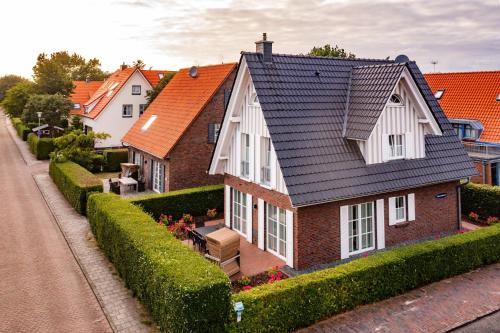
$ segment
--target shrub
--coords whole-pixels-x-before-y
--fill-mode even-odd
[[[104,169],[109,172],[120,171],[121,169],[120,163],[124,163],[128,162],[128,149],[108,149],[103,151],[104,161],[105,159]]]
[[[238,332],[284,332],[308,325],[318,320],[353,308],[359,305],[375,302],[441,279],[466,272],[486,264],[492,263],[500,260],[500,225],[495,225],[480,230],[395,249],[359,259],[337,267],[295,277],[260,286],[248,291],[233,295],[233,301],[243,301],[244,309],[241,323],[236,323],[233,316],[230,330]]]
[[[50,154],[54,149],[54,140],[51,138],[41,138],[39,139],[37,135],[31,132],[28,136],[28,142],[30,150],[35,156],[39,160],[47,160],[50,158]]]
[[[51,161],[49,165],[49,174],[56,185],[72,206],[81,214],[85,214],[88,196],[91,192],[102,192],[102,181],[97,177],[79,165],[72,162],[56,163]]]
[[[31,132],[31,129],[23,123],[21,119],[17,118],[13,118],[13,123],[12,121],[14,128],[15,128],[18,135],[23,141],[26,141],[28,136]]]
[[[477,213],[481,219],[485,219],[489,216],[500,216],[500,186],[494,186],[470,183],[461,187],[461,197],[462,213],[465,215],[472,211]]]
[[[188,213],[194,216],[204,216],[208,209],[214,208],[218,211],[223,211],[224,205],[224,185],[211,185],[206,186],[180,190],[159,194],[153,194],[129,199],[131,203],[141,206],[146,212],[152,215],[157,220],[162,213],[167,213],[172,215],[174,219],[179,219],[184,213]]]
[[[228,278],[218,267],[211,263],[182,243],[138,207],[112,194],[94,194],[90,196],[87,213],[90,225],[98,243],[104,251],[128,286],[149,311],[163,332],[219,332],[224,330],[228,321],[230,309],[230,283]]]

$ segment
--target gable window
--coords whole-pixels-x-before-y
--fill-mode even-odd
[[[214,144],[215,143],[216,143],[220,130],[220,123],[209,123],[208,126],[208,143]]]
[[[132,85],[132,95],[141,95],[141,85]]]
[[[246,219],[247,213],[247,194],[234,189],[233,190],[233,211],[232,209],[233,215],[233,229],[234,229],[243,234],[246,235],[247,231],[247,223]]]
[[[260,149],[261,155],[260,161],[261,163],[261,170],[260,174],[261,178],[261,183],[266,185],[270,185],[271,179],[271,145],[270,138],[266,138],[264,137],[262,138],[261,139],[261,151]]]
[[[140,116],[144,113],[146,104],[139,104],[139,116]]]
[[[440,97],[442,97],[444,93],[444,89],[440,89],[436,91],[434,95],[437,100],[438,98],[438,100],[442,98]]]
[[[124,118],[128,118],[132,117],[133,107],[133,105],[131,104],[124,104],[122,107],[122,117]]]
[[[393,94],[390,99],[390,103],[392,104],[403,105],[403,99],[400,95],[396,94]]]
[[[242,133],[241,138],[241,176],[248,178],[249,177],[250,167],[250,138],[249,134]]]
[[[404,157],[404,135],[400,134],[390,134],[392,135],[388,135],[389,145],[389,157],[393,159],[402,158]]]
[[[286,214],[284,209],[274,206],[270,204],[267,204],[267,250],[272,253],[280,257],[285,258],[286,256],[286,245],[287,241],[286,236]]]
[[[80,109],[80,103],[75,103],[74,105],[74,109]]]
[[[374,231],[373,202],[354,205],[349,205],[348,210],[349,248],[349,254],[354,254],[368,251],[374,248]]]

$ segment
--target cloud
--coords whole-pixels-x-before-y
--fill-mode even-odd
[[[121,0],[119,1],[115,1],[114,4],[123,6],[134,7],[148,8],[152,7],[151,1],[141,0]]]

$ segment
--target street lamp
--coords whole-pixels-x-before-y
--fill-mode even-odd
[[[41,116],[42,116],[42,112],[37,112],[38,120],[38,126],[40,126]]]

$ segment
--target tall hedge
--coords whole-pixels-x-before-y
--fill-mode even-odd
[[[28,142],[30,150],[35,156],[39,160],[48,160],[50,157],[50,153],[55,149],[54,140],[51,138],[41,138],[39,139],[37,135],[31,132],[28,136]]]
[[[102,192],[103,189],[101,180],[84,168],[77,164],[72,162],[56,163],[51,161],[49,165],[49,174],[52,179],[61,192],[75,209],[75,210],[81,214],[85,214],[88,196],[91,192]]]
[[[105,160],[104,170],[109,172],[120,171],[121,169],[120,163],[124,163],[128,162],[128,149],[107,149],[103,151],[103,155]]]
[[[158,194],[147,195],[129,199],[131,203],[141,206],[146,212],[150,214],[156,219],[162,214],[171,214],[175,218],[181,217],[183,213],[188,213],[194,216],[204,216],[208,209],[216,208],[218,213],[222,213],[224,208],[224,185],[212,185],[186,189]]]
[[[473,211],[477,213],[480,217],[484,219],[490,216],[500,217],[500,186],[494,186],[483,184],[478,184],[470,183],[461,187],[461,205],[462,213],[466,215]]]
[[[483,265],[500,261],[500,224],[477,231],[448,237],[442,239],[399,248],[357,260],[332,268],[257,287],[249,291],[245,291],[233,296],[233,301],[243,301],[244,309],[241,322],[237,323],[233,317],[230,330],[234,332],[285,332],[309,325],[320,319],[352,309],[358,305],[367,304],[397,295],[423,285],[472,270]]]
[[[31,128],[25,125],[20,118],[13,118],[12,121],[12,123],[19,137],[24,141],[26,141],[28,136],[31,132]]]
[[[175,238],[164,227],[157,224],[152,218],[138,207],[114,194],[91,194],[88,204],[87,217],[97,241],[128,286],[146,307],[163,332],[223,332],[227,326],[230,309],[230,283],[228,277],[216,266],[208,261]]]

